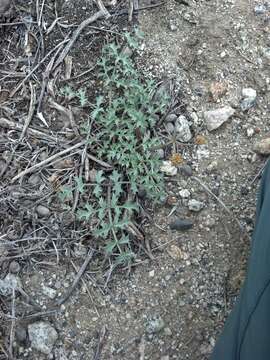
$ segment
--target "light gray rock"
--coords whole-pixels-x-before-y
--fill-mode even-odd
[[[235,113],[235,110],[230,106],[225,106],[223,107],[218,109],[207,111],[204,112],[204,117],[206,126],[209,131],[213,131],[217,129],[222,125],[229,120],[231,116]]]
[[[47,355],[51,354],[54,345],[58,337],[58,335],[56,331],[52,325],[46,322],[41,321],[28,325],[28,333],[32,348],[33,348]]]
[[[168,114],[165,118],[165,122],[167,123],[171,123],[169,122],[173,123],[177,120],[178,116],[176,114],[172,113],[170,114]]]
[[[36,209],[37,214],[41,217],[49,217],[50,213],[50,210],[46,207],[42,205],[38,205]]]
[[[186,142],[190,141],[192,137],[192,132],[191,134],[190,127],[188,121],[185,116],[181,115],[182,116],[179,116],[175,123],[175,129],[177,136],[178,139],[182,142]]]
[[[51,299],[54,299],[56,297],[57,293],[58,292],[54,289],[50,287],[48,287],[44,285],[42,287],[42,292],[43,294]]]
[[[252,88],[246,88],[242,89],[242,96],[243,98],[240,105],[242,110],[245,111],[249,110],[250,108],[254,106],[256,102],[257,94],[256,90]]]
[[[12,274],[7,274],[7,276],[2,281],[0,278],[0,295],[5,296],[13,295],[12,294],[13,292],[13,288],[15,291],[17,288],[21,288],[21,283],[19,278]]]
[[[149,321],[146,327],[146,332],[149,334],[153,334],[158,333],[165,328],[165,324],[162,318],[160,317],[158,317]]]
[[[172,165],[171,161],[163,161],[163,163],[161,167],[160,166],[160,171],[164,173],[169,176],[175,176],[177,173],[177,168],[173,165]]]
[[[10,273],[16,274],[19,273],[20,269],[21,269],[20,264],[16,261],[15,260],[11,262],[9,266],[9,269]]]
[[[198,212],[202,210],[204,206],[203,202],[199,201],[195,199],[190,199],[188,203],[188,207],[190,211]]]

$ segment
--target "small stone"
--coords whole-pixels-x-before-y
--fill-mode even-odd
[[[165,329],[164,327],[164,335],[167,336],[172,336],[172,330],[170,328],[166,327]]]
[[[221,98],[227,91],[227,84],[222,82],[214,82],[213,84],[212,82],[209,89],[210,95],[215,102]]]
[[[20,269],[21,269],[20,264],[16,261],[15,260],[11,262],[9,266],[9,269],[10,273],[16,274],[19,273]]]
[[[182,249],[176,245],[172,245],[167,249],[168,253],[172,259],[177,260],[184,260],[188,255],[182,251]]]
[[[164,159],[165,155],[165,153],[163,149],[158,149],[157,148],[156,153],[159,159]]]
[[[155,270],[151,270],[149,273],[149,277],[151,277],[151,278],[155,276]]]
[[[193,172],[192,168],[188,165],[182,165],[180,168],[181,175],[182,174],[188,176],[192,176]]]
[[[193,223],[192,220],[188,219],[180,219],[180,218],[175,220],[169,224],[171,230],[184,231],[191,229],[193,227]]]
[[[204,204],[201,202],[195,199],[190,199],[188,203],[188,207],[190,211],[198,212],[200,211],[204,208]]]
[[[55,329],[50,324],[46,322],[41,321],[28,325],[28,332],[30,341],[33,348],[47,355],[50,355],[53,349],[55,343],[58,337],[58,335]]]
[[[158,317],[154,319],[149,321],[146,327],[146,332],[149,334],[154,334],[158,333],[164,329],[165,325],[165,324],[162,318],[160,317]]]
[[[257,4],[254,8],[254,11],[255,15],[262,15],[266,13],[267,11],[267,9],[265,5],[261,4]]]
[[[253,128],[248,128],[247,131],[247,137],[250,138],[253,136],[255,132]]]
[[[173,32],[177,31],[177,26],[172,22],[170,22],[169,25],[169,29]]]
[[[174,123],[169,122],[167,123],[166,123],[165,127],[168,132],[168,133],[173,134],[175,132],[175,128],[173,124]]]
[[[176,114],[172,113],[170,114],[168,114],[165,118],[165,122],[168,123],[173,123],[177,120],[178,116]]]
[[[36,208],[36,210],[37,214],[41,217],[48,217],[50,214],[50,210],[46,207],[42,205],[38,205]]]
[[[34,186],[38,185],[41,181],[41,179],[39,175],[37,174],[33,174],[29,177],[28,182],[29,184]]]
[[[218,162],[215,160],[211,162],[207,167],[208,168],[206,168],[208,172],[212,172],[217,171],[218,167]]]
[[[267,139],[263,139],[255,144],[254,147],[254,151],[262,155],[270,155],[270,138],[265,138]]]
[[[177,138],[182,142],[187,142],[191,140],[192,136],[187,118],[185,116],[181,115],[182,116],[179,116],[175,123],[175,130],[177,134]]]
[[[51,299],[54,299],[56,297],[57,293],[57,291],[55,289],[48,287],[44,285],[42,287],[42,292],[43,294]]]
[[[176,167],[172,165],[171,161],[163,161],[163,165],[160,167],[160,171],[164,173],[169,176],[175,176],[177,173],[177,169]]]
[[[221,108],[204,112],[204,117],[206,125],[208,131],[212,131],[217,129],[223,124],[227,121],[228,121],[231,116],[235,113],[235,110],[230,106],[226,106]]]
[[[245,111],[249,110],[250,108],[254,106],[256,102],[257,94],[256,90],[255,90],[251,88],[245,88],[243,89],[242,90],[242,96],[243,98],[240,105],[242,110]]]
[[[179,191],[179,196],[180,194],[181,198],[185,198],[183,199],[189,198],[191,194],[190,193],[188,189],[183,189]]]
[[[226,51],[222,51],[220,55],[220,56],[222,59],[226,57],[227,54]]]
[[[25,328],[19,324],[17,326],[16,324],[15,336],[17,341],[22,344],[26,342],[27,338],[27,332]]]
[[[13,289],[16,290],[17,288],[21,288],[21,283],[19,279],[15,275],[11,274],[7,274],[7,276],[2,281],[0,278],[0,295],[5,296],[7,296],[12,295],[13,291]]]

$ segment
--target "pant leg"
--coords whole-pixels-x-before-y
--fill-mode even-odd
[[[270,360],[270,164],[268,163],[263,176],[257,206],[257,218],[254,232],[248,269],[245,282],[238,298],[237,302],[226,323],[222,334],[215,347],[211,360]]]

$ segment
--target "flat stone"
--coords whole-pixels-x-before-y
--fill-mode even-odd
[[[28,325],[28,333],[32,348],[33,348],[43,353],[43,354],[50,355],[53,349],[53,347],[58,337],[58,335],[56,331],[52,325],[46,322],[41,321]]]
[[[235,110],[230,106],[225,106],[223,107],[218,109],[207,111],[204,112],[204,117],[206,125],[208,131],[213,131],[217,129],[222,125],[229,120],[229,119],[235,112]]]
[[[191,229],[193,226],[193,221],[189,219],[181,219],[179,218],[169,224],[171,230],[184,231]]]

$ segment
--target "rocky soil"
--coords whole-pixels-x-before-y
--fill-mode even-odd
[[[61,300],[70,288],[88,251],[83,244],[77,244],[74,251],[66,257],[53,251],[42,257],[33,256],[32,260],[0,254],[2,269],[0,288],[2,334],[12,333],[14,359],[114,359],[167,360],[174,359],[207,360],[238,293],[244,277],[255,216],[256,196],[260,177],[270,150],[269,130],[270,50],[269,35],[270,5],[269,1],[225,0],[169,0],[165,4],[139,12],[139,25],[145,36],[137,62],[140,69],[156,79],[173,80],[175,94],[181,98],[182,107],[172,109],[161,122],[159,132],[164,145],[171,141],[178,158],[162,150],[160,155],[164,160],[162,170],[167,177],[166,188],[169,195],[166,203],[158,208],[146,210],[153,214],[144,226],[147,241],[152,250],[153,258],[143,257],[130,269],[119,270],[111,279],[110,274],[102,274],[92,263],[68,300],[61,304]],[[54,216],[48,206],[39,205],[35,210],[44,221],[43,226],[50,226],[49,220]],[[0,338],[0,359],[7,359],[8,342]],[[33,177],[31,181],[41,189],[40,180]],[[27,314],[29,306],[37,310],[31,315]],[[6,159],[3,152],[1,157],[2,167]],[[149,2],[145,1],[139,5],[149,7]],[[1,242],[6,239],[4,232],[0,237]],[[58,300],[58,309],[51,305]],[[15,302],[15,292],[21,300]],[[16,322],[16,315],[23,319]],[[0,148],[5,149],[3,141]]]

